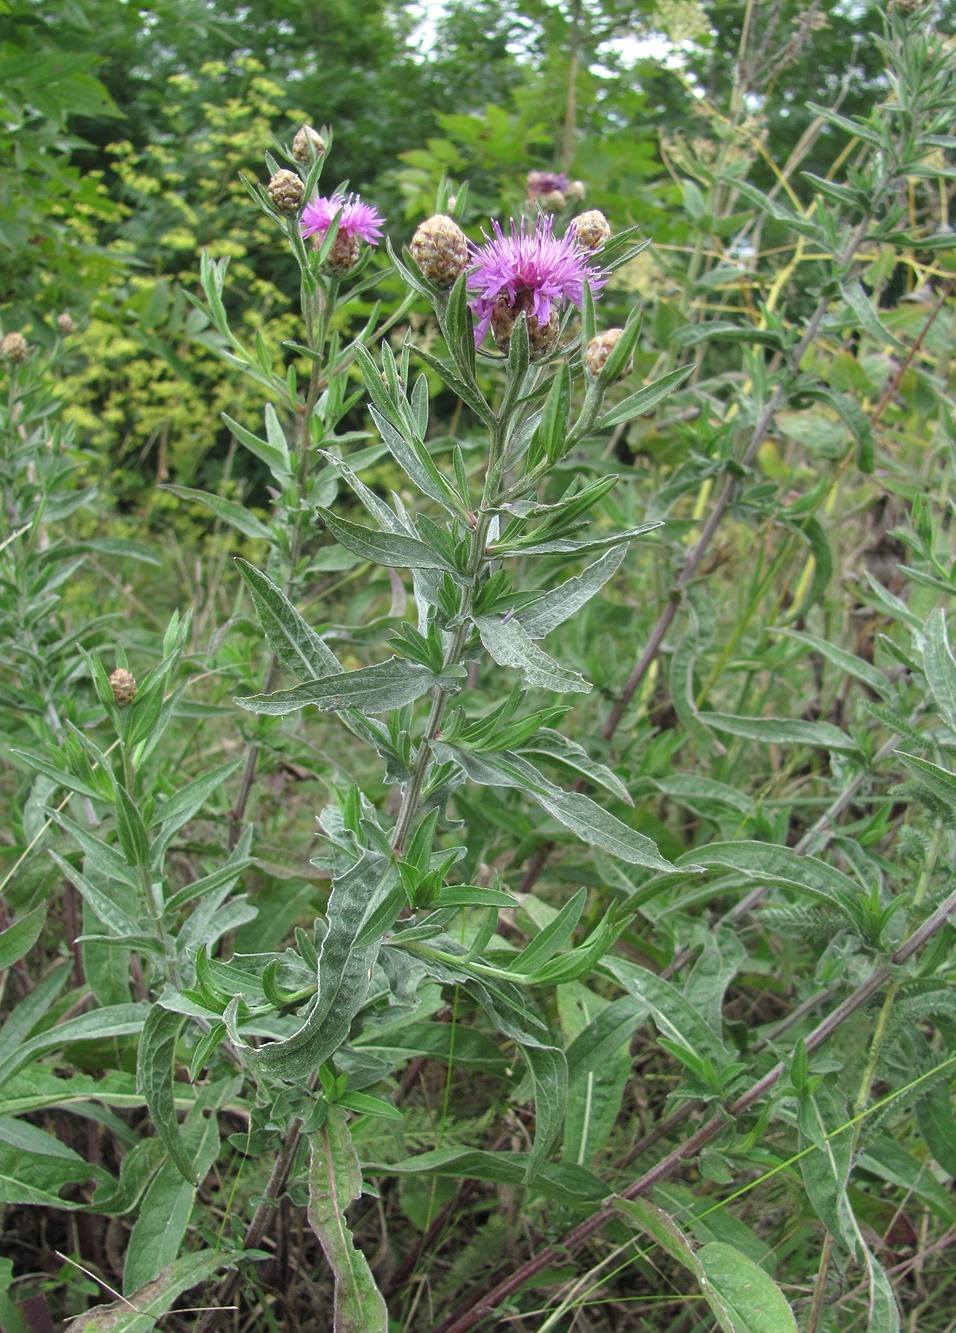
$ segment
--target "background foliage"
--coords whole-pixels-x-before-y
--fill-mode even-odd
[[[440,1329],[478,1327],[483,1303],[534,1328],[948,1329],[954,1208],[952,928],[956,666],[953,655],[953,4],[461,2],[426,15],[387,3],[150,4],[0,0],[0,332],[23,332],[30,352],[3,360],[1,590],[3,794],[0,1074],[0,1325],[16,1332],[71,1318],[73,1328],[210,1328],[234,1304],[236,1328],[331,1326],[334,1299],[355,1301],[362,1325]],[[360,897],[381,891],[368,866],[399,811],[396,781],[425,713],[396,706],[385,736],[312,710],[283,717],[239,711],[234,702],[293,684],[289,653],[354,672],[381,662],[427,599],[422,586],[348,547],[349,524],[384,524],[390,494],[441,550],[439,501],[397,462],[367,409],[399,413],[424,369],[430,454],[477,486],[488,447],[477,408],[456,398],[455,324],[419,292],[406,311],[416,348],[393,382],[375,332],[404,296],[396,272],[375,260],[368,286],[332,295],[318,342],[303,333],[296,254],[246,190],[303,120],[335,129],[321,188],[346,180],[384,213],[397,252],[440,196],[470,234],[523,209],[529,169],[565,170],[620,232],[635,224],[653,243],[617,269],[597,309],[602,328],[643,307],[631,378],[608,388],[608,411],[542,481],[541,500],[574,505],[574,488],[617,479],[590,507],[594,541],[655,521],[601,591],[548,638],[548,655],[595,686],[525,735],[514,718],[555,704],[539,676],[469,660],[467,717],[567,791],[579,780],[603,810],[685,869],[669,876],[580,838],[515,782],[448,784],[451,821],[417,827],[401,882],[421,911],[438,886],[474,892],[434,958],[384,900],[374,926],[409,939],[419,965],[382,964],[340,1047],[282,1079],[249,1046],[289,1038],[311,998],[325,932],[356,989],[373,974],[367,922],[343,944],[330,893],[365,838]],[[553,590],[597,558],[564,550],[513,561],[516,577]],[[451,731],[445,749],[480,783],[489,746]],[[119,709],[106,678],[117,665],[138,679],[136,705]],[[361,482],[307,453],[304,416],[316,445],[353,463]],[[479,360],[474,389],[495,398],[496,372]],[[662,380],[673,393],[623,401]]]

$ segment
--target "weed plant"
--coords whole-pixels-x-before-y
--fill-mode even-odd
[[[532,211],[467,247],[468,189],[442,182],[435,213],[389,263],[407,296],[382,302],[375,211],[325,180],[331,133],[304,133],[249,194],[300,273],[300,332],[286,341],[231,326],[228,260],[203,257],[192,331],[253,386],[223,423],[269,481],[270,512],[225,495],[172,488],[246,541],[222,624],[219,592],[154,635],[80,612],[99,560],[155,559],[148,548],[76,527],[93,499],[54,394],[59,348],[46,360],[13,330],[2,341],[0,594],[8,825],[1,938],[0,1172],[7,1257],[0,1261],[0,1323],[14,1333],[66,1318],[70,1329],[290,1328],[467,1330],[514,1318],[524,1327],[702,1330],[946,1329],[955,1168],[953,944],[956,666],[947,626],[956,579],[952,550],[954,248],[950,220],[956,56],[918,4],[896,2],[886,16],[884,90],[865,119],[824,107],[787,164],[767,163],[742,93],[713,140],[669,157],[695,234],[690,252],[649,257],[636,228],[609,234],[595,212],[559,225]],[[608,323],[638,271],[654,277],[647,307]],[[800,173],[805,153],[833,144],[829,175]],[[265,397],[262,424],[239,418]]]

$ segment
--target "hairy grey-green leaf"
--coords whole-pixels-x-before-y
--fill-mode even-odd
[[[586,842],[629,862],[662,872],[673,872],[675,868],[661,854],[652,840],[637,832],[582,794],[564,791],[548,781],[532,764],[511,752],[484,752],[480,754],[437,744],[434,749],[454,760],[472,780],[484,785],[521,788],[558,821]]]
[[[321,1244],[328,1264],[334,1276],[334,1308],[332,1333],[388,1333],[389,1318],[384,1300],[376,1285],[365,1255],[356,1247],[346,1219],[346,1209],[362,1192],[361,1170],[347,1125],[347,1113],[340,1107],[330,1105],[323,1129],[309,1136],[310,1154],[308,1219]]]
[[[565,669],[533,642],[516,617],[506,621],[494,616],[478,616],[473,619],[485,648],[497,664],[519,669],[530,685],[558,692],[590,692],[592,686],[578,673]]]
[[[421,697],[436,685],[441,683],[452,689],[454,683],[451,678],[439,677],[422,665],[394,656],[381,663],[304,682],[296,687],[267,694],[237,698],[236,702],[248,711],[271,715],[284,715],[312,704],[323,711],[357,710],[363,713],[374,714],[402,707]]]
[[[830,723],[759,717],[743,717],[711,712],[702,712],[699,717],[705,724],[717,731],[768,744],[799,744],[830,749],[840,752],[855,753],[858,749],[857,744],[844,732]]]
[[[377,531],[338,517],[327,510],[319,508],[317,511],[329,530],[338,542],[362,558],[387,567],[436,569],[456,575],[457,571],[443,556],[424,541],[398,533]]]
[[[305,1078],[345,1042],[354,1016],[366,999],[373,967],[382,943],[380,934],[360,945],[355,943],[369,918],[380,908],[396,879],[396,870],[382,855],[366,851],[355,865],[334,880],[328,907],[328,927],[318,954],[317,995],[297,1031],[286,1038],[244,1050],[246,1060],[255,1067],[288,1079]]]
[[[945,614],[942,608],[937,608],[926,621],[923,655],[924,669],[934,697],[950,727],[956,729],[956,661],[949,643]]]
[[[257,614],[270,646],[282,666],[297,678],[313,679],[334,674],[343,670],[331,650],[301,616],[289,600],[268,577],[242,558],[236,558],[239,572],[250,594]]]
[[[144,1024],[137,1057],[137,1086],[145,1098],[155,1127],[173,1162],[183,1178],[192,1185],[196,1184],[193,1164],[181,1137],[174,1099],[174,1066],[176,1045],[185,1020],[183,1016],[154,1005]]]
[[[544,637],[572,616],[592,598],[616,572],[627,554],[627,544],[610,547],[607,552],[579,575],[571,578],[543,595],[534,604],[521,614],[521,623],[527,634],[534,639]]]

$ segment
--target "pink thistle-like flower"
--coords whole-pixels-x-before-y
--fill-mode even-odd
[[[524,218],[518,226],[512,219],[510,236],[504,234],[498,222],[492,221],[494,234],[482,246],[470,246],[472,260],[477,267],[468,280],[468,286],[476,294],[470,305],[476,320],[476,346],[484,339],[497,304],[500,314],[504,306],[515,319],[522,311],[527,315],[530,334],[547,327],[567,300],[580,310],[585,280],[596,293],[606,282],[607,276],[596,264],[588,262],[588,257],[572,235],[554,238],[552,217],[538,216],[534,234],[528,234]]]
[[[301,214],[301,230],[303,237],[315,236],[320,245],[337,214],[342,210],[337,234],[349,240],[356,238],[375,246],[382,238],[381,228],[385,219],[379,215],[374,207],[361,202],[356,196],[336,194],[330,197],[321,197],[306,205]]]

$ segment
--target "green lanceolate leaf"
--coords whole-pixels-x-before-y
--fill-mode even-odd
[[[793,621],[799,620],[809,608],[819,604],[823,597],[832,577],[833,571],[833,558],[826,532],[821,524],[813,517],[794,522],[786,520],[787,526],[809,545],[814,562],[812,576],[798,605],[789,611],[787,619]]]
[[[408,439],[372,406],[370,412],[382,438],[392,456],[413,483],[424,494],[452,513],[461,513],[465,503],[457,495],[436,466],[424,444],[418,439]]]
[[[535,541],[534,534],[507,542],[490,543],[487,549],[489,553],[499,557],[551,554],[581,555],[612,548],[635,539],[662,526],[662,521],[652,521],[610,536],[582,539],[560,538],[548,541]]]
[[[0,971],[7,969],[26,955],[39,937],[44,925],[46,916],[46,904],[41,904],[15,921],[0,933]]]
[[[265,417],[268,438],[265,442],[223,412],[222,418],[237,440],[241,443],[256,457],[266,464],[275,479],[281,481],[290,477],[290,463],[287,443],[274,409],[271,404],[266,404]]]
[[[528,1183],[528,1154],[493,1152],[463,1147],[450,1146],[416,1155],[396,1163],[365,1165],[366,1175],[432,1176],[453,1179],[476,1179],[490,1183],[519,1185]],[[593,1173],[572,1163],[552,1163],[544,1161],[538,1166],[531,1184],[532,1194],[571,1206],[579,1206],[584,1202],[596,1202],[608,1195],[608,1187]]]
[[[528,1067],[534,1087],[535,1133],[531,1152],[528,1159],[527,1180],[531,1183],[539,1166],[547,1156],[556,1141],[561,1129],[566,1111],[568,1084],[565,1051],[555,1047],[522,1045],[519,1049]]]
[[[696,1256],[702,1271],[702,1289],[712,1308],[727,1328],[737,1333],[797,1333],[797,1325],[792,1311],[783,1293],[767,1272],[733,1245],[713,1240],[700,1248]]]
[[[139,810],[123,786],[117,782],[115,807],[117,832],[122,849],[129,865],[148,872],[150,862],[150,853],[148,836]]]
[[[898,756],[919,781],[935,796],[946,804],[956,807],[956,774],[920,757],[897,751]]]
[[[364,1254],[356,1248],[345,1215],[347,1206],[361,1195],[362,1187],[361,1171],[348,1128],[346,1111],[336,1106],[330,1106],[324,1124],[318,1132],[309,1136],[310,1155],[308,1216],[310,1224],[321,1244],[335,1282],[333,1333],[388,1333],[388,1313]]]
[[[892,687],[882,671],[864,659],[849,651],[818,636],[802,631],[787,629],[773,631],[802,643],[828,660],[842,673],[853,676],[885,699],[891,697],[893,692]]]
[[[108,1006],[67,1020],[9,1050],[4,1049],[4,1057],[0,1065],[0,1087],[12,1075],[31,1063],[36,1056],[77,1041],[88,1041],[138,1034],[143,1025],[150,1006],[144,1002]],[[59,984],[66,978],[54,973]],[[2,1036],[6,1038],[6,1024]]]
[[[204,491],[179,485],[168,484],[161,488],[185,499],[197,501],[210,509],[220,519],[251,539],[271,542],[275,536],[271,530],[249,510],[242,505]]]
[[[459,765],[468,777],[483,785],[521,788],[559,822],[586,842],[626,861],[665,873],[675,871],[675,867],[662,856],[652,840],[637,832],[582,794],[565,792],[551,783],[532,765],[513,752],[490,752],[474,753],[435,743],[432,748],[443,761],[446,757]]]
[[[92,909],[103,926],[116,937],[130,939],[142,933],[141,925],[133,920],[116,902],[114,896],[100,888],[97,884],[60,857],[57,853],[51,851],[50,855],[63,874],[66,880],[72,883]]]
[[[618,1200],[614,1206],[631,1224],[637,1227],[694,1276],[714,1318],[725,1333],[797,1333],[797,1323],[783,1294],[767,1273],[735,1247],[714,1240],[696,1251],[671,1217],[646,1199]]]
[[[699,716],[703,723],[714,730],[767,744],[797,744],[834,750],[838,752],[855,753],[859,747],[846,733],[829,723],[787,719],[756,717],[739,717],[720,713],[702,712]]]
[[[870,300],[867,296],[859,280],[839,283],[841,295],[848,306],[855,316],[860,328],[865,332],[882,348],[888,345],[899,348],[903,345],[880,319]]]
[[[147,1102],[155,1127],[178,1171],[192,1186],[197,1183],[191,1158],[182,1140],[174,1102],[174,1069],[176,1044],[185,1020],[183,1016],[164,1009],[157,1005],[151,1009],[144,1025],[137,1060],[137,1086]]]
[[[597,429],[601,430],[622,424],[648,412],[660,401],[681,384],[693,372],[694,366],[689,365],[670,372],[657,381],[644,387],[615,406],[599,420]]]
[[[23,1121],[11,1119],[0,1121],[0,1204],[23,1204],[58,1209],[73,1209],[87,1206],[82,1199],[72,1199],[62,1196],[60,1191],[69,1186],[83,1185],[92,1180],[100,1187],[111,1185],[112,1179],[103,1168],[91,1165],[77,1153],[46,1132]]]
[[[591,757],[582,746],[549,727],[541,727],[526,742],[515,744],[520,753],[536,758],[542,757],[558,766],[561,770],[577,779],[583,778],[593,785],[604,788],[628,805],[633,805],[633,800],[625,785],[610,768]]]
[[[394,656],[382,663],[305,682],[293,688],[266,694],[236,698],[236,703],[251,712],[281,717],[311,704],[323,711],[357,710],[363,713],[375,714],[403,707],[421,697],[438,684],[450,690],[460,687],[451,672],[437,676],[425,666]]]
[[[751,841],[706,844],[692,853],[695,859],[706,866],[715,865],[738,871],[748,877],[797,889],[820,899],[835,907],[858,929],[862,927],[866,894],[864,889],[852,879],[817,858],[801,855],[786,847]]]
[[[488,616],[474,617],[483,645],[498,665],[519,668],[530,685],[548,689],[557,692],[590,692],[591,686],[580,674],[565,669],[534,643],[516,618],[506,620]]]
[[[665,979],[624,959],[610,956],[603,960],[603,967],[635,1000],[647,1006],[661,1035],[682,1047],[701,1060],[708,1059],[718,1068],[728,1062],[729,1056],[723,1043],[680,991]]]
[[[330,675],[342,670],[334,655],[317,633],[311,628],[277,586],[266,576],[242,558],[236,558],[238,570],[250,594],[257,614],[270,646],[282,666],[297,678],[315,679]]]

